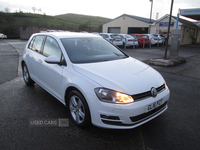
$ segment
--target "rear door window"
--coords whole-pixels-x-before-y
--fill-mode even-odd
[[[34,37],[33,37],[30,43],[28,48],[39,53],[41,53],[42,47],[43,42],[46,36],[36,36]]]

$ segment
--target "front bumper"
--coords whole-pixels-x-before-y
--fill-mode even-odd
[[[168,107],[167,104],[170,94],[169,89],[165,89],[165,90],[158,94],[155,98],[151,97],[129,104],[114,104],[102,102],[95,96],[89,95],[92,100],[90,104],[91,117],[92,123],[96,126],[104,128],[117,129],[129,129],[134,128],[143,124],[149,121],[163,113]],[[163,104],[156,108],[148,112],[146,112],[146,107],[151,104],[160,100],[162,99],[163,100]]]

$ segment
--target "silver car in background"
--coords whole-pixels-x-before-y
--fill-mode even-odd
[[[124,47],[126,43],[126,46],[131,46],[135,45],[137,48],[139,45],[139,44],[137,40],[138,39],[136,39],[130,35],[124,34],[119,34],[119,36],[121,36],[123,43],[123,45]]]
[[[112,43],[117,46],[123,46],[123,42],[121,37],[117,34],[109,33],[100,33],[101,36],[105,39],[111,43]]]
[[[143,34],[146,35],[149,37],[151,44],[152,45],[154,45],[158,43],[159,42],[159,38],[154,36],[153,34]]]
[[[165,43],[165,37],[160,34],[153,34],[153,36],[157,37],[159,40],[159,44]]]
[[[6,35],[2,33],[0,33],[0,39],[4,39],[7,38],[7,35]]]

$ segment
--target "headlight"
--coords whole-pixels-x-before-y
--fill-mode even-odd
[[[95,91],[96,94],[99,99],[100,100],[105,102],[114,103],[121,103],[123,104],[130,103],[134,102],[134,99],[129,95],[115,91],[103,88],[96,88]]]
[[[165,80],[165,89],[168,89],[168,87]]]

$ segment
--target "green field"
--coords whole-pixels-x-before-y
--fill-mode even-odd
[[[5,34],[10,38],[18,38],[19,36],[19,28],[20,26],[33,27],[37,27],[50,30],[57,30],[78,31],[99,32],[101,32],[102,28],[102,24],[110,20],[111,19],[95,16],[91,16],[75,14],[66,14],[54,16],[50,16],[43,14],[36,14],[19,12],[17,13],[2,13],[1,11],[0,16],[0,33],[4,33]]]

